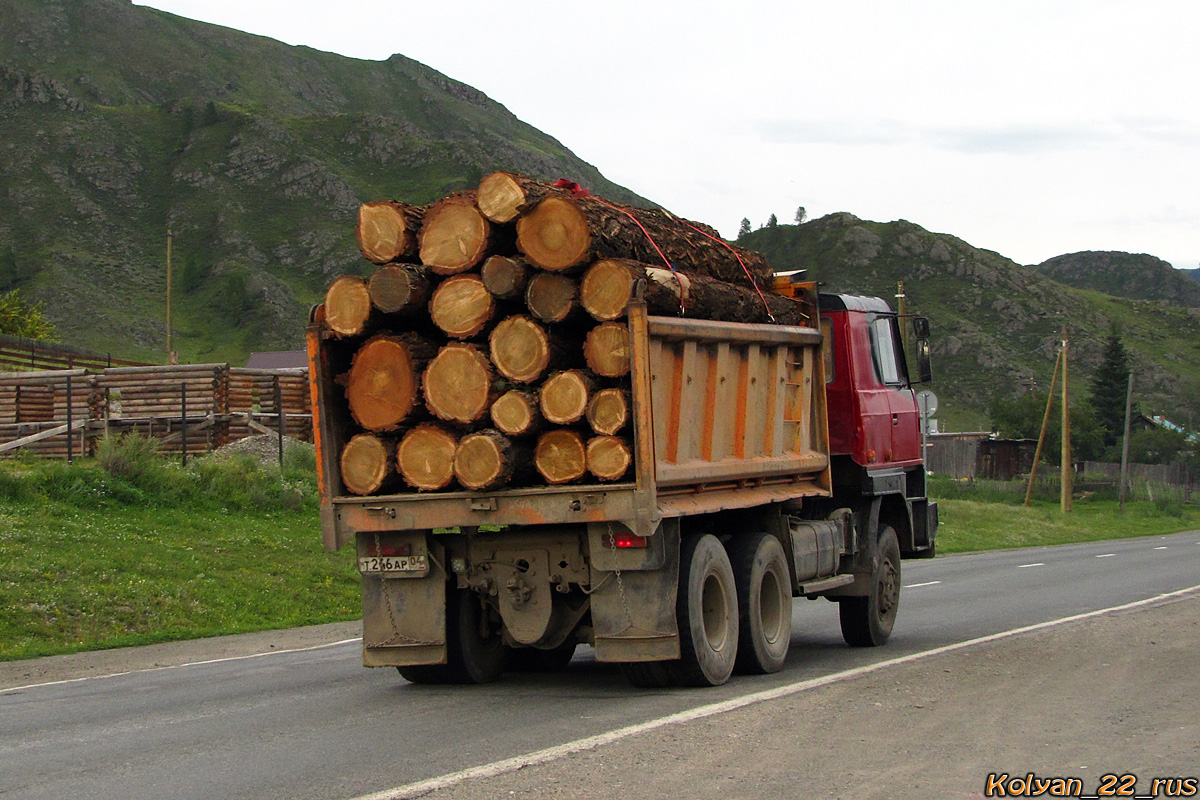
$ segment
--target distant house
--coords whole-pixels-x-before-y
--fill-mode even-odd
[[[245,366],[254,369],[281,369],[308,368],[307,354],[306,350],[293,350],[291,351],[276,351],[256,352],[251,354]]]

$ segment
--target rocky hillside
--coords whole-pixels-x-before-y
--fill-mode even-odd
[[[550,137],[525,124],[480,92],[398,54],[383,62],[360,61],[193,21],[119,0],[0,0],[0,285],[41,301],[64,341],[128,357],[163,359],[165,344],[165,273],[167,230],[173,230],[176,347],[184,360],[241,360],[248,351],[298,347],[308,309],[332,277],[362,267],[353,240],[354,212],[361,201],[392,197],[419,204],[475,184],[486,172],[504,168],[550,179],[566,176],[615,199],[644,204]]]
[[[1072,387],[1085,392],[1111,324],[1117,325],[1135,361],[1143,410],[1185,421],[1200,412],[1200,310],[1157,301],[1134,300],[1074,289],[996,253],[976,248],[953,236],[932,233],[908,221],[877,223],[839,212],[798,226],[784,225],[759,229],[740,239],[739,244],[763,251],[778,269],[807,268],[825,291],[881,295],[893,303],[898,281],[904,281],[910,311],[928,316],[934,326],[935,391],[952,405],[974,410],[981,420],[995,394],[1016,394],[1033,380],[1046,387],[1052,372],[1064,323],[1071,341]]]
[[[1059,282],[1076,288],[1098,291],[1114,296],[1134,299],[1155,300],[1186,307],[1200,308],[1200,283],[1183,271],[1175,269],[1167,262],[1150,255],[1105,251],[1086,251],[1057,256],[1036,266],[1037,271]]]

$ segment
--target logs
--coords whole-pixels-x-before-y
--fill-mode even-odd
[[[355,353],[349,373],[343,379],[349,409],[356,422],[364,429],[377,432],[395,430],[415,411],[422,367],[432,353],[433,345],[414,333],[404,333],[395,335],[381,334],[370,339]]]
[[[395,445],[373,434],[362,433],[354,436],[342,450],[340,457],[341,474],[343,483],[350,492],[360,495],[370,495],[379,491],[396,472],[394,455]]]
[[[397,466],[402,477],[411,487],[424,491],[432,491],[446,488],[454,479],[454,457],[457,446],[457,437],[445,429],[433,424],[422,423],[403,436],[397,449]]]
[[[487,254],[491,240],[492,226],[475,205],[473,198],[468,194],[458,194],[445,198],[429,207],[425,214],[419,237],[421,262],[440,275],[450,275],[466,271],[480,263]]]
[[[574,198],[561,192],[546,196],[517,220],[517,245],[531,263],[546,270],[558,272],[576,269],[603,257],[630,258],[647,263],[661,263],[663,257],[675,266],[688,265],[690,271],[728,282],[749,287],[755,281],[765,288],[770,286],[773,271],[761,254],[724,243],[715,230],[702,224],[679,219],[662,210],[646,210],[617,205],[589,196]]]
[[[367,280],[350,274],[334,281],[326,292],[324,308],[313,316],[328,344],[327,358],[344,390],[344,408],[331,410],[345,492],[362,496],[398,491],[495,491],[511,487],[633,480],[636,469],[632,437],[636,407],[631,376],[634,349],[626,314],[636,293],[652,314],[729,321],[812,325],[793,300],[767,293],[772,272],[761,255],[721,242],[713,229],[658,210],[637,209],[592,197],[575,185],[551,185],[509,172],[492,172],[472,191],[449,195],[424,208],[387,200],[361,206],[356,231],[362,255],[376,265]],[[249,377],[214,403],[247,407],[275,402]],[[284,403],[294,402],[289,386]]]
[[[360,249],[365,258],[377,264],[383,264],[412,257],[417,251],[417,230],[421,221],[421,208],[393,201],[377,201],[360,206],[356,234]]]
[[[420,265],[409,265],[386,264],[377,268],[368,281],[369,294],[372,305],[383,313],[411,313],[421,308],[429,298],[431,285],[428,268]]]
[[[476,346],[464,343],[451,343],[442,347],[426,369],[423,378],[425,404],[429,411],[442,420],[468,426],[482,419],[489,409],[495,397],[493,387],[493,370],[487,358]]]

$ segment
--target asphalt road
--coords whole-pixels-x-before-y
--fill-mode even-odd
[[[797,601],[791,653],[784,671],[771,677],[739,677],[716,689],[657,692],[630,688],[614,668],[596,663],[582,647],[569,672],[561,675],[515,674],[483,687],[431,687],[405,684],[393,670],[367,670],[360,667],[358,641],[294,651],[36,685],[7,681],[0,693],[0,798],[121,798],[227,798],[349,799],[549,748],[702,707],[1028,626],[1176,592],[1200,585],[1200,531],[1171,536],[905,561],[900,615],[888,646],[871,650],[849,649],[842,642],[833,603]],[[227,650],[211,652],[195,642],[196,660],[219,656]],[[54,663],[38,666],[47,681],[55,678]]]

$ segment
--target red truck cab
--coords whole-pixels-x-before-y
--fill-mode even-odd
[[[881,298],[823,293],[820,297],[821,328],[824,339],[828,425],[835,495],[860,515],[860,522],[873,530],[883,523],[895,528],[905,557],[930,557],[933,553],[937,521],[936,503],[928,502],[922,450],[921,420],[901,336],[901,319]],[[923,380],[929,380],[926,361],[921,368]],[[926,349],[922,338],[918,349]]]

